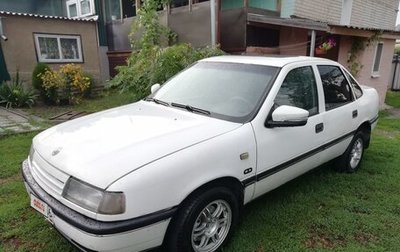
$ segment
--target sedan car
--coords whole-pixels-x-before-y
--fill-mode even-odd
[[[31,206],[42,214],[72,243],[83,251],[140,251],[160,246],[169,251],[214,252],[225,244],[234,229],[244,205],[290,180],[334,158],[337,170],[354,173],[360,166],[364,151],[369,146],[371,131],[377,123],[379,98],[375,89],[359,85],[344,67],[330,60],[305,57],[272,57],[220,56],[199,61],[169,80],[165,84],[152,86],[152,94],[139,102],[97,113],[55,126],[39,134],[34,138],[28,159],[23,164],[22,171],[26,187],[31,199]]]

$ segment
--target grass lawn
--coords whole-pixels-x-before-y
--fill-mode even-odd
[[[388,91],[386,97],[386,103],[391,106],[395,107],[400,108],[400,97],[399,92]]]
[[[246,206],[240,223],[230,243],[225,247],[224,251],[262,252],[267,251],[302,251],[307,250],[322,251],[326,250],[349,251],[400,251],[400,118],[394,118],[387,112],[382,112],[378,126],[373,133],[371,147],[366,151],[361,169],[356,174],[344,174],[336,173],[324,166],[304,175],[269,193]],[[31,140],[35,133],[0,137],[0,251],[75,251],[39,214],[29,207],[29,200],[24,187],[20,173],[20,164],[28,154]],[[390,93],[388,100],[389,105],[400,107],[400,93]]]

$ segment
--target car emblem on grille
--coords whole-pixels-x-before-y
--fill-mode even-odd
[[[51,153],[53,157],[54,156],[55,156],[60,153],[60,152],[62,148],[59,148],[55,150]]]

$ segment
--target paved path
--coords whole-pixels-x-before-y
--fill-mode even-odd
[[[40,129],[40,128],[41,127],[32,125],[31,122],[30,117],[16,110],[10,109],[6,109],[2,107],[0,107],[0,135],[3,134],[14,133],[27,132]]]
[[[400,118],[400,109],[398,108],[393,108],[386,110],[388,111],[391,118]]]

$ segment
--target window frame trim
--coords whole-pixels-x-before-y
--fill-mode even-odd
[[[66,0],[66,4],[67,14],[68,18],[77,18],[79,17],[78,4],[76,0],[68,0],[67,2]],[[74,5],[76,5],[77,16],[72,17],[70,13],[70,11],[69,7],[72,5],[76,4]]]
[[[90,4],[90,12],[86,14],[83,15],[81,9],[81,2],[84,0],[67,0],[66,3],[67,14],[68,18],[82,18],[91,16],[95,15],[96,11],[95,10],[94,0],[88,0]],[[69,9],[69,6],[75,4],[76,4],[77,12],[77,16],[71,17]]]
[[[55,64],[64,63],[84,63],[83,51],[82,44],[82,39],[80,35],[62,34],[39,33],[34,33],[34,40],[36,52],[37,60],[38,62],[47,63],[57,63]],[[40,37],[49,38],[56,38],[57,40],[57,44],[59,56],[59,59],[47,59],[43,58],[41,53],[39,39]],[[61,38],[72,39],[76,39],[77,43],[77,49],[79,58],[77,59],[63,59],[61,43]]]
[[[379,41],[376,45],[374,51],[374,55],[372,67],[371,76],[372,78],[376,78],[380,77],[380,72],[381,68],[382,58],[384,50],[384,43],[383,41]],[[378,70],[376,72],[374,69],[375,64],[377,59],[378,47],[380,45],[382,45],[382,49],[381,54],[379,60]]]

